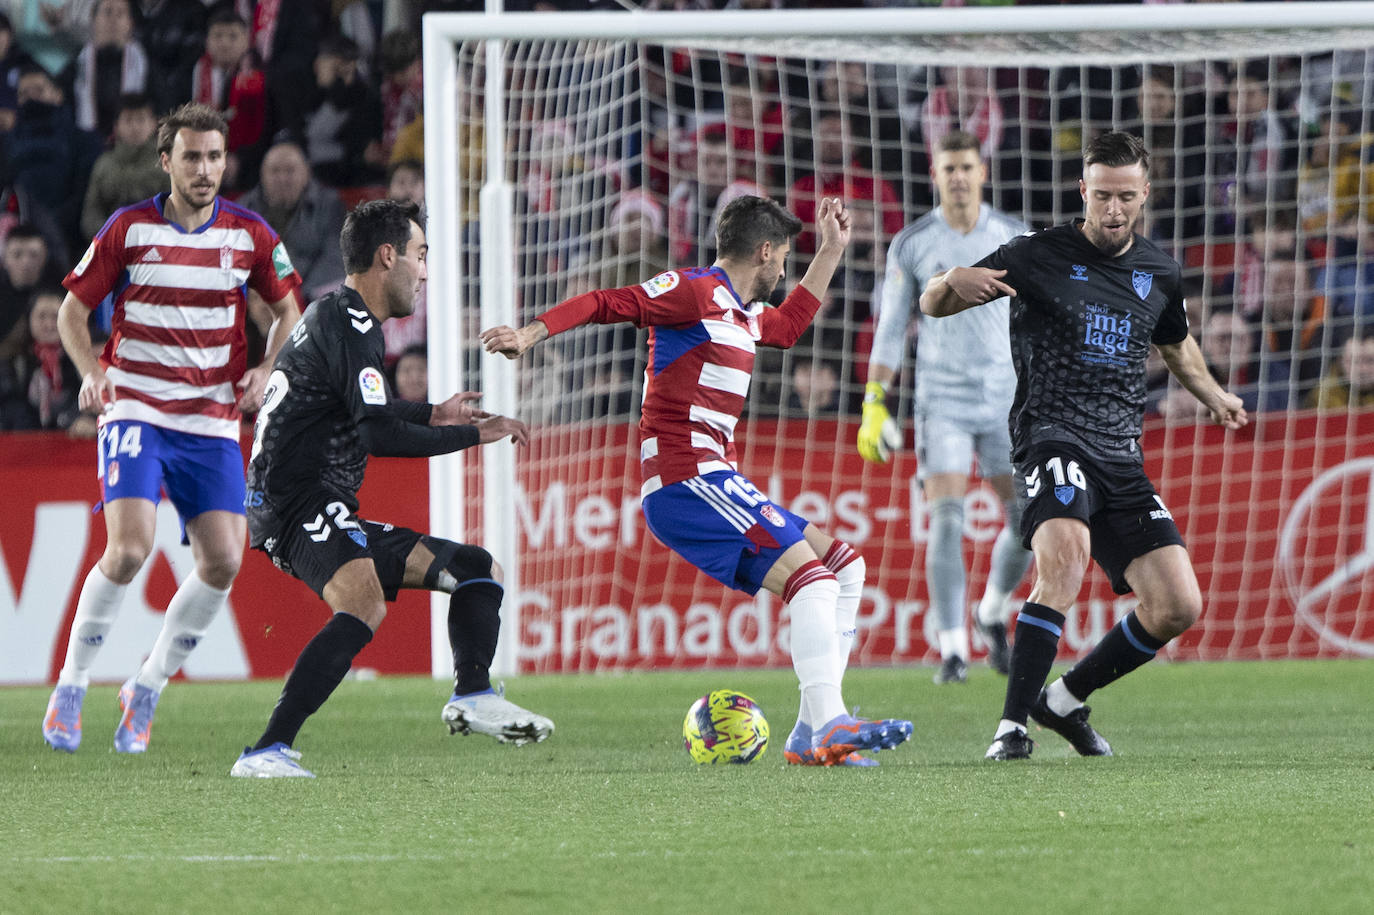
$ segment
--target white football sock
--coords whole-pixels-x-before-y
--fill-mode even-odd
[[[1002,719],[999,723],[997,730],[994,736],[994,740],[998,739],[1007,734],[1013,731],[1017,731],[1023,734],[1026,733],[1026,726],[1007,719]]]
[[[837,639],[835,657],[836,676],[837,682],[842,683],[856,636],[856,621],[866,573],[866,566],[862,557],[857,556],[835,573],[839,589],[836,608],[836,621]]]
[[[203,637],[213,619],[226,604],[230,590],[220,590],[205,584],[193,570],[178,589],[168,606],[163,625],[151,653],[137,675],[137,682],[160,693]]]
[[[845,709],[839,684],[834,682],[835,624],[835,606],[839,591],[838,584],[832,576],[810,582],[796,591],[788,605],[791,619],[791,650],[793,665],[803,694],[803,707],[810,720],[806,723],[815,728],[844,713]]]
[[[954,629],[940,630],[937,634],[938,647],[942,658],[957,656],[967,662],[969,655],[969,639],[967,629],[962,626]]]
[[[1052,712],[1063,717],[1083,705],[1083,702],[1072,695],[1065,685],[1062,677],[1055,680],[1047,689],[1047,704]]]
[[[88,574],[83,584],[69,636],[66,658],[58,679],[58,685],[86,688],[89,684],[90,668],[121,607],[128,585],[117,584],[106,577],[97,564]]]

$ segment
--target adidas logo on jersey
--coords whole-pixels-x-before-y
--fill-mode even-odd
[[[146,263],[160,263],[163,259],[156,247],[151,247],[145,254],[141,260]]]

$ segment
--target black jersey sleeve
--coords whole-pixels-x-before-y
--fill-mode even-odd
[[[449,453],[467,448],[480,443],[479,431],[475,425],[428,426],[406,421],[394,413],[377,412],[370,415],[358,426],[359,434],[368,453],[380,457],[427,457]]]
[[[391,403],[395,414],[405,421],[422,425],[429,426],[432,414],[432,405],[427,403],[416,403],[392,398]]]
[[[1188,323],[1185,300],[1182,293],[1180,272],[1175,272],[1169,300],[1160,314],[1150,341],[1156,345],[1172,345],[1182,342],[1188,333]]]
[[[1000,246],[971,266],[1007,271],[1004,281],[1015,289],[1020,266],[1024,260],[1027,237],[1023,235],[1013,239]]]

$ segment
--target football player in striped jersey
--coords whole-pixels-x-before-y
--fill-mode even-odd
[[[516,358],[547,337],[584,324],[628,323],[649,328],[649,357],[640,424],[641,505],[649,529],[662,542],[721,584],[751,594],[764,587],[789,605],[793,664],[802,688],[799,718],[783,752],[790,763],[807,765],[872,765],[859,751],[896,747],[912,734],[909,720],[858,720],[847,713],[840,686],[856,630],[856,616],[864,578],[864,560],[853,548],[771,501],[739,471],[733,432],[744,407],[757,346],[791,347],[813,319],[850,237],[850,216],[839,198],[823,198],[816,213],[819,247],[803,278],[777,309],[764,303],[783,276],[785,262],[803,222],[772,200],[746,195],[726,205],[717,226],[718,259],[712,266],[667,271],[639,285],[578,295],[552,308],[523,328],[495,327],[481,333],[486,351]]]

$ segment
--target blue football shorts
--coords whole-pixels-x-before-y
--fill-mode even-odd
[[[221,510],[243,515],[246,490],[243,459],[238,441],[226,438],[185,433],[142,422],[120,420],[102,424],[98,436],[98,471],[104,503],[123,498],[144,498],[156,504],[164,491],[175,507],[183,524],[206,511]]]
[[[662,487],[644,498],[641,505],[648,527],[657,539],[710,577],[731,588],[755,595],[768,572],[786,550],[804,538],[804,530],[809,522],[773,503],[746,478],[732,470],[720,470]]]

